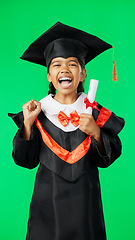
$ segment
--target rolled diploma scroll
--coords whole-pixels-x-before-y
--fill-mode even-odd
[[[89,97],[87,97],[90,103],[93,103],[95,99],[96,91],[97,91],[98,83],[100,81],[93,79],[91,79],[89,87],[88,96]],[[92,107],[87,107],[89,108],[85,109],[85,113],[92,114]]]

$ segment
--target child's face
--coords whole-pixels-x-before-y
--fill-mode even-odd
[[[77,58],[73,57],[66,58],[58,57],[53,59],[52,59],[51,63],[49,67],[49,72],[47,76],[49,82],[52,82],[57,91],[58,92],[65,95],[69,94],[74,93],[76,94],[78,85],[80,81],[83,82],[86,76],[86,69],[82,69]]]

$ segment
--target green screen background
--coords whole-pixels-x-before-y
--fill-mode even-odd
[[[37,168],[32,170],[25,169],[15,165],[11,156],[12,150],[12,140],[18,128],[7,115],[8,112],[12,113],[16,113],[22,110],[22,105],[32,99],[39,100],[48,94],[48,83],[46,79],[46,70],[44,67],[21,60],[19,58],[27,47],[33,41],[54,24],[58,21],[83,30],[95,35],[101,38],[114,46],[118,80],[117,82],[112,82],[112,59],[113,53],[112,49],[108,50],[93,60],[86,66],[87,70],[87,77],[85,83],[85,90],[87,94],[90,78],[99,79],[99,84],[96,99],[101,104],[125,119],[126,124],[123,130],[119,135],[122,141],[123,147],[123,153],[118,160],[108,168],[104,169],[99,169],[101,185],[104,214],[107,234],[109,240],[131,240],[135,239],[135,223],[134,219],[135,213],[135,175],[134,136],[135,132],[134,127],[134,121],[135,113],[134,109],[135,89],[134,79],[135,63],[134,57],[135,51],[135,17],[135,1],[108,1],[85,1],[75,1],[71,0],[65,1],[40,1],[26,0],[20,1],[15,0],[11,1],[3,1],[0,5],[0,23],[1,27],[0,48],[0,96],[1,108],[0,112],[1,130],[0,144],[1,148],[0,173],[0,240],[23,240],[25,239],[30,202],[32,195]]]

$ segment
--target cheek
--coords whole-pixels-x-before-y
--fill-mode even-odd
[[[55,76],[57,74],[58,70],[57,69],[53,67],[53,69],[51,66],[49,72],[51,76]]]
[[[55,70],[51,71],[50,75],[50,79],[52,82],[56,82],[58,72],[57,74],[57,71],[53,71]]]
[[[78,79],[79,79],[81,75],[81,71],[78,70],[80,69],[76,70],[75,70],[72,72],[75,78]]]
[[[79,83],[81,79],[81,73],[77,73],[76,76],[76,82],[75,80],[76,84],[80,84]]]

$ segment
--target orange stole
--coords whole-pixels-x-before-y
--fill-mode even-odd
[[[89,134],[86,138],[82,143],[71,152],[63,148],[57,143],[53,139],[45,130],[39,120],[36,117],[35,121],[36,125],[40,132],[42,136],[43,141],[50,149],[52,151],[61,159],[70,164],[72,164],[76,162],[82,158],[84,156],[85,156],[88,151],[90,147],[91,141],[91,137]],[[104,108],[102,108],[96,121],[97,125],[101,128],[110,117],[111,113],[111,111]]]

